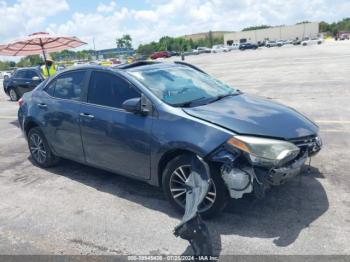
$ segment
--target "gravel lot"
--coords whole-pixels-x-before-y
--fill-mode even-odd
[[[305,173],[286,184],[272,189],[264,200],[257,200],[249,196],[239,200],[231,201],[222,215],[208,222],[217,254],[350,254],[350,161],[350,41],[340,42],[328,42],[319,46],[289,46],[251,51],[236,51],[220,54],[205,54],[185,58],[190,62],[245,92],[269,98],[295,108],[317,122],[320,126],[325,146],[320,154],[313,158],[311,174]],[[183,254],[188,246],[187,242],[172,236],[172,230],[181,218],[172,209],[164,198],[161,190],[143,183],[65,160],[60,166],[45,171],[32,165],[26,143],[19,130],[16,118],[18,104],[10,102],[7,96],[0,90],[0,254],[152,254]]]

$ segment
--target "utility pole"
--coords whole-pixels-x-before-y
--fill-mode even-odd
[[[93,42],[94,54],[96,61],[98,58],[96,52],[95,42],[95,38],[93,36]]]

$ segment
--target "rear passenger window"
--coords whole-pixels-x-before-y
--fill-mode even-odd
[[[57,77],[54,83],[54,89],[53,96],[58,98],[74,100],[80,100],[85,78],[85,71],[75,71],[77,72],[67,73],[59,77]]]
[[[56,81],[52,81],[54,82],[50,82],[45,88],[44,91],[50,95],[51,96],[55,95],[54,94],[54,92]]]
[[[117,76],[110,73],[96,71],[92,73],[91,78],[89,86],[88,97],[88,102],[91,103],[106,106],[118,108],[122,108],[123,102],[129,99],[133,98],[140,97],[140,94],[126,81]]]

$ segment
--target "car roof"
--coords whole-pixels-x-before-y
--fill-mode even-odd
[[[16,71],[29,70],[38,70],[41,68],[38,66],[36,67],[29,67],[17,68]]]
[[[61,71],[59,72],[62,73],[69,72],[78,70],[82,69],[91,70],[102,70],[111,72],[122,71],[131,71],[129,72],[138,71],[143,71],[155,69],[161,69],[179,67],[189,67],[198,71],[205,73],[205,72],[193,65],[180,61],[174,61],[174,63],[164,63],[156,61],[141,60],[130,64],[123,64],[117,65],[113,67],[108,67],[97,65],[82,65],[71,67]]]

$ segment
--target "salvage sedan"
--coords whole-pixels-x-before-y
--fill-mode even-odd
[[[40,85],[33,91],[24,95],[19,102],[20,106],[18,114],[19,122],[27,140],[32,158],[37,165],[46,168],[56,165],[61,157],[113,172],[142,180],[156,186],[162,186],[169,201],[178,209],[183,211],[186,203],[186,187],[185,183],[191,172],[191,155],[196,155],[205,160],[210,168],[210,183],[208,193],[200,207],[200,212],[207,217],[221,211],[229,198],[237,199],[248,193],[254,192],[260,198],[269,187],[279,185],[300,173],[301,168],[309,157],[313,156],[321,149],[322,143],[318,134],[319,128],[313,122],[293,109],[271,101],[244,93],[210,76],[195,66],[181,62],[170,64],[141,61],[128,65],[123,65],[113,68],[90,66],[69,69],[58,74]]]

